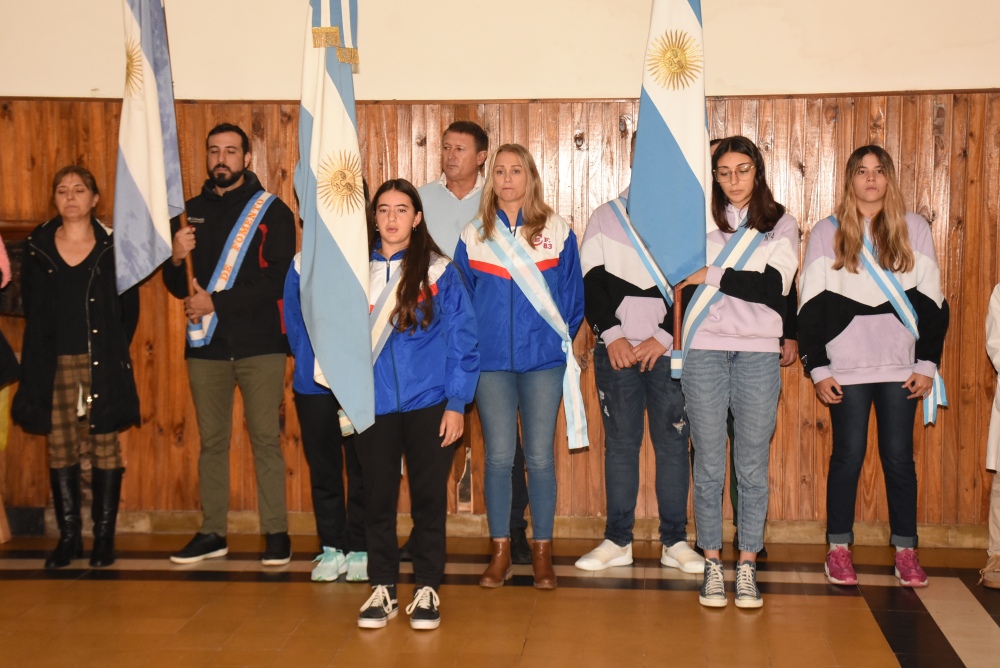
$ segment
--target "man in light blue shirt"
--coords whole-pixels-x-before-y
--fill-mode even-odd
[[[454,254],[462,229],[477,216],[484,180],[481,171],[488,153],[488,138],[482,127],[471,121],[457,121],[449,125],[442,138],[442,171],[441,177],[419,188],[419,192],[424,208],[426,225],[432,237],[441,249],[450,257]]]

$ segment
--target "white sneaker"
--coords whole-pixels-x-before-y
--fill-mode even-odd
[[[622,548],[606,538],[600,545],[590,552],[584,555],[575,562],[575,566],[579,569],[587,571],[600,571],[611,567],[632,565],[633,561],[631,543]]]
[[[705,570],[705,560],[684,541],[680,541],[669,547],[662,546],[660,563],[665,566],[680,569],[682,572],[692,574],[702,574]]]
[[[318,562],[312,571],[311,577],[312,581],[321,582],[335,581],[341,575],[347,571],[347,566],[345,556],[341,550],[324,546],[323,552],[314,559],[314,563]]]

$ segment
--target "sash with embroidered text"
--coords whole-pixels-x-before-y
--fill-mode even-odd
[[[872,242],[866,233],[861,254],[861,260],[866,270],[886,297],[906,328],[912,333],[915,339],[919,339],[918,318],[915,308],[907,296],[903,287],[893,272],[887,271],[878,264]],[[935,423],[939,406],[947,407],[948,403],[944,381],[936,367],[929,394],[925,397],[923,406],[924,424]],[[837,220],[833,215],[828,218],[836,229],[839,225]]]
[[[673,306],[673,296],[671,287],[651,256],[647,248],[639,238],[632,224],[626,208],[627,202],[625,198],[620,197],[609,202],[612,209],[650,276],[668,305]]]
[[[241,222],[232,229],[208,285],[204,287],[210,294],[230,289],[235,281],[252,239],[262,217],[277,196],[262,190],[250,198],[240,216]],[[202,317],[200,323],[189,323],[187,329],[187,342],[193,348],[204,347],[210,343],[218,322],[217,313],[213,312]]]
[[[525,247],[527,241],[510,229],[498,216],[493,237],[484,241],[496,256],[525,296],[543,319],[555,330],[562,340],[562,349],[566,356],[566,369],[563,381],[563,400],[567,424],[567,435],[570,449],[587,447],[589,443],[586,416],[580,384],[580,369],[573,351],[572,341],[568,327],[560,312],[547,283]],[[478,218],[474,223],[482,234],[482,222]]]
[[[684,354],[693,339],[695,333],[709,313],[710,307],[721,299],[723,295],[718,288],[702,283],[697,289],[684,315],[681,338],[681,346],[674,349],[671,354],[671,376],[676,379],[682,376]],[[731,268],[741,271],[765,237],[757,231],[745,226],[746,216],[711,265],[725,269]]]

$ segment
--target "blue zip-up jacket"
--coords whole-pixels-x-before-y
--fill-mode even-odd
[[[374,366],[375,416],[419,410],[447,401],[446,410],[464,413],[466,405],[473,400],[480,369],[480,355],[477,348],[477,329],[475,315],[460,274],[451,262],[444,257],[434,256],[428,271],[433,308],[433,319],[425,331],[420,327],[402,332],[392,331]],[[400,251],[387,260],[376,250],[370,256],[370,298],[373,306],[389,278],[402,261],[406,251]],[[422,311],[418,303],[418,321]]]
[[[508,371],[520,373],[553,368],[567,362],[560,337],[539,314],[486,243],[480,239],[478,219],[464,228],[455,255],[455,263],[461,271],[471,294],[479,329],[479,346],[482,371]],[[568,325],[571,337],[575,335],[583,319],[584,303],[583,280],[576,237],[568,223],[554,213],[545,224],[537,247],[527,249],[546,281],[563,318]],[[519,235],[522,228],[522,216],[519,211],[516,226]],[[508,217],[501,211],[497,215],[510,228]]]
[[[300,394],[331,394],[330,389],[314,381],[315,353],[306,330],[301,308],[300,287],[300,271],[301,253],[296,253],[285,279],[283,303],[283,322],[292,354],[295,360],[293,379],[293,390]]]

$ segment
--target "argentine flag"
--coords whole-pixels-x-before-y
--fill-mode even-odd
[[[672,287],[706,265],[706,234],[709,222],[707,203],[711,195],[711,163],[709,156],[700,0],[654,0],[645,55],[635,150],[627,209],[634,228]]]
[[[294,173],[303,226],[300,291],[304,323],[316,355],[316,381],[331,388],[357,431],[362,431],[374,423],[374,388],[369,321],[369,280],[367,227],[353,85],[353,65],[357,63],[357,0],[310,0],[306,29],[299,130],[299,162]]]
[[[184,206],[170,65],[164,10],[160,0],[123,0],[126,62],[125,88],[121,113],[114,202],[114,241],[116,257],[117,290],[121,293],[140,282],[158,268],[171,254],[170,219],[184,212]]]

